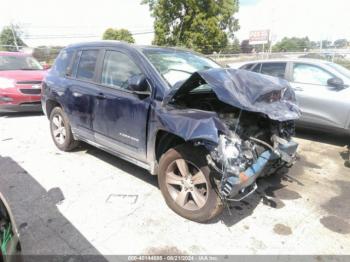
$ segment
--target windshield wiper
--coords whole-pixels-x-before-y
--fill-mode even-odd
[[[16,70],[40,70],[42,69],[28,68],[23,68],[19,69]]]

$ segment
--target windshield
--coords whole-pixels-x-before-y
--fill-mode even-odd
[[[33,57],[27,56],[0,56],[0,70],[41,70],[43,69],[39,62],[35,59]]]
[[[350,70],[349,70],[342,66],[338,64],[334,63],[327,63],[327,65],[328,65],[340,73],[348,78],[350,78]]]
[[[147,49],[142,51],[143,52],[172,88],[177,82],[186,80],[192,73],[203,70],[221,67],[213,61],[209,59],[204,57],[188,51]]]

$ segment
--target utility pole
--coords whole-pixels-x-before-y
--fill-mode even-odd
[[[17,51],[19,51],[19,48],[17,42],[16,35],[13,24],[12,22],[10,26],[12,33],[13,37],[15,46]]]
[[[272,50],[272,43],[273,39],[272,34],[272,30],[270,30],[269,39],[270,39],[269,48],[269,52],[271,58]]]

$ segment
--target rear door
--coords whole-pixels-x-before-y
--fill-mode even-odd
[[[101,51],[97,49],[84,49],[77,52],[72,71],[72,77],[70,77],[70,85],[66,92],[65,108],[71,123],[74,132],[88,139],[93,139],[92,120],[94,110],[96,102],[95,98],[99,91],[97,84],[96,86],[97,66],[99,56]]]
[[[343,111],[348,102],[342,91],[327,85],[328,79],[335,77],[332,73],[321,67],[313,64],[293,62],[291,69],[291,84],[296,93],[297,98],[302,114],[301,121],[310,124],[321,126],[327,126],[331,127],[344,128],[347,118],[347,113]]]
[[[108,148],[141,161],[146,161],[146,142],[148,113],[150,105],[150,98],[147,96],[140,96],[133,93],[128,89],[128,79],[133,76],[143,74],[142,70],[126,50],[122,50],[105,50],[104,58],[102,63],[100,75],[100,91],[97,100],[95,110],[95,116],[93,120],[93,127],[95,134],[96,141]]]
[[[272,62],[270,63],[262,63],[260,71],[260,73],[280,78],[285,78],[286,74],[287,63],[285,62]]]
[[[247,70],[272,76],[282,78],[286,78],[287,64],[286,62],[265,62],[263,63],[252,64],[244,65],[246,66],[240,68]]]

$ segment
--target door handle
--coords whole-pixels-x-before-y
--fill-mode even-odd
[[[106,96],[102,93],[98,93],[96,97],[98,97],[96,98],[101,100],[106,99]]]

